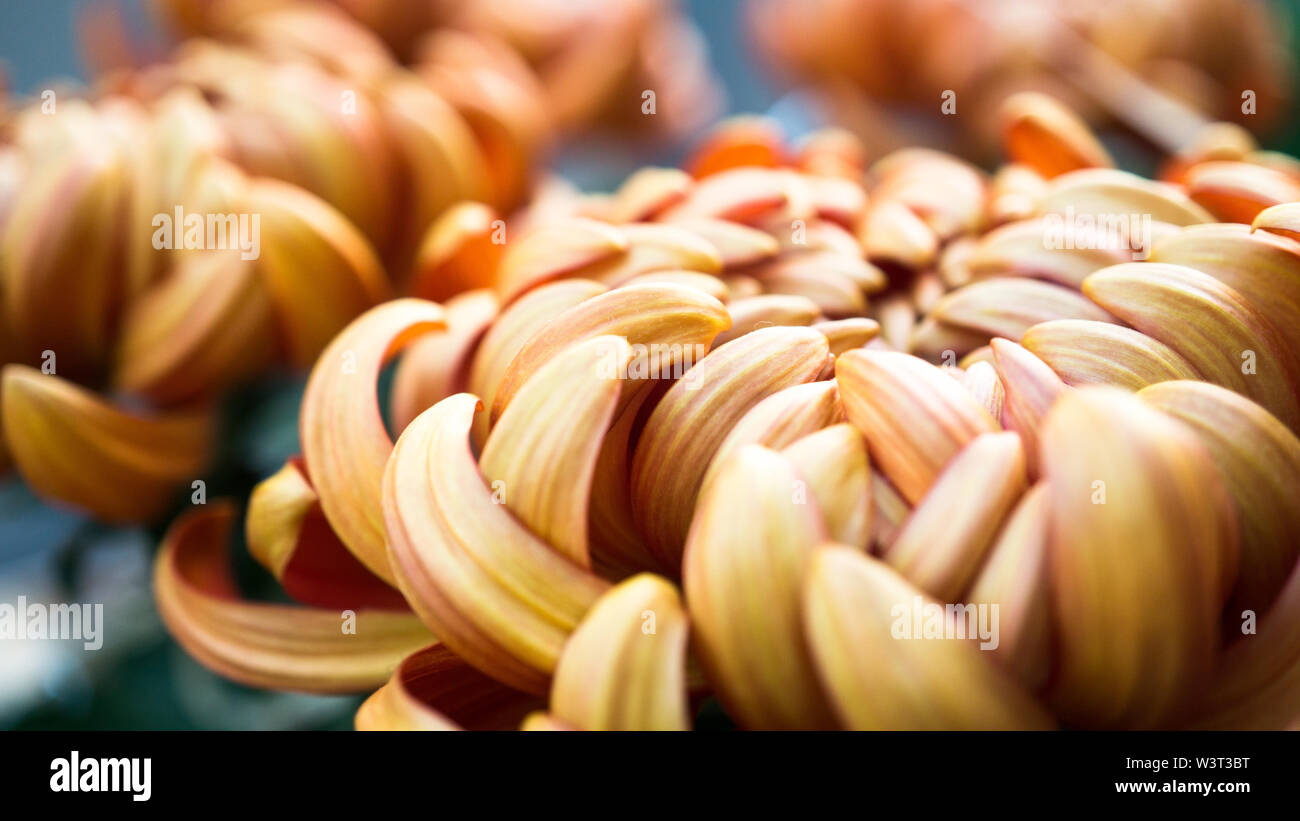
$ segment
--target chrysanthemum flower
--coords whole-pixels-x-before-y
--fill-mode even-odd
[[[314,366],[299,418],[302,455],[257,487],[244,519],[249,548],[303,608],[241,601],[222,562],[235,510],[225,503],[189,512],[169,532],[155,566],[158,607],[176,638],[206,665],[243,683],[325,693],[379,688],[356,714],[358,728],[689,729],[700,702],[713,697],[737,725],[752,729],[1290,727],[1300,720],[1296,484],[1300,474],[1293,310],[1300,260],[1287,211],[1261,212],[1261,230],[1212,222],[1223,199],[1202,197],[1186,175],[1160,184],[1105,167],[1080,122],[1021,102],[1007,114],[1015,170],[989,177],[948,155],[908,149],[866,165],[861,146],[841,132],[820,133],[793,148],[765,121],[733,121],[711,137],[685,170],[645,169],[608,197],[550,193],[533,202],[500,257],[483,256],[479,230],[449,222],[424,277],[484,283],[443,303],[404,298],[370,309],[330,342]],[[1154,261],[1122,261],[1106,242],[1051,243],[1048,222],[1069,215],[1147,214]],[[399,351],[390,429],[379,411],[377,376]],[[996,611],[996,636],[970,633],[966,614]],[[1267,199],[1246,172],[1231,184]]]

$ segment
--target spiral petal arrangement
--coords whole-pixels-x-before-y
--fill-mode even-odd
[[[687,171],[645,169],[613,193],[539,200],[499,255],[480,246],[486,212],[457,204],[422,257],[425,295],[459,292],[442,307],[419,297],[389,301],[351,321],[317,359],[300,418],[304,453],[258,487],[248,514],[249,547],[297,599],[316,607],[383,604],[413,613],[373,620],[349,670],[304,621],[285,634],[283,679],[273,680],[274,655],[251,649],[244,665],[210,619],[211,597],[184,556],[218,547],[221,522],[204,510],[179,519],[159,560],[159,600],[177,639],[216,671],[246,683],[303,689],[306,664],[324,664],[331,687],[372,685],[382,655],[389,677],[356,714],[358,729],[688,730],[705,702],[748,729],[1288,728],[1300,721],[1300,579],[1294,487],[1300,476],[1300,370],[1295,362],[1300,253],[1285,190],[1215,158],[1183,163],[1156,182],[1117,170],[1071,112],[1021,97],[1011,106],[1007,146],[1015,172],[990,175],[942,153],[912,148],[866,163],[866,151],[843,131],[820,132],[791,147],[774,124],[750,119],[724,124],[695,154]],[[378,368],[403,350],[395,392],[393,440],[377,407]],[[417,636],[400,619],[419,620],[435,638],[401,660],[386,652]],[[28,425],[21,402],[7,396],[5,426]],[[39,377],[12,370],[5,379],[21,386]],[[1113,230],[1109,215],[1139,215]],[[1248,151],[1234,161],[1265,169]]]

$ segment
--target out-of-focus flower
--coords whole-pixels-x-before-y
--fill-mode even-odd
[[[669,9],[654,3],[626,2],[571,16],[547,30],[529,28],[508,5],[451,4],[408,20],[413,3],[254,3],[214,1],[158,4],[190,36],[163,59],[112,27],[112,13],[83,29],[100,74],[84,96],[53,89],[28,103],[0,101],[0,362],[12,364],[0,389],[0,471],[12,464],[38,493],[112,521],[139,521],[156,515],[206,469],[215,403],[228,388],[281,363],[305,369],[356,315],[403,292],[442,300],[484,283],[506,237],[506,218],[531,196],[537,167],[555,132],[636,117],[676,133],[688,125],[678,114],[651,118],[640,113],[642,83],[671,99],[674,111],[706,115],[711,86],[700,59],[675,64],[660,53],[684,23]],[[187,431],[173,461],[155,453],[159,426]],[[77,469],[83,446],[104,457]],[[83,425],[84,432],[64,439],[55,427]],[[102,427],[106,439],[89,447],[84,441]]]
[[[280,52],[306,52],[328,64],[370,64],[385,47],[419,74],[436,79],[433,86],[470,106],[494,107],[495,125],[510,124],[508,115],[544,110],[549,124],[570,135],[607,129],[625,138],[680,137],[708,122],[721,106],[721,90],[708,65],[703,36],[673,3],[660,0],[609,0],[599,3],[576,3],[551,0],[335,0],[312,7],[301,0],[155,0],[160,14],[180,33],[249,42]],[[535,94],[521,95],[508,87],[522,76]],[[343,13],[321,14],[319,5],[333,6]],[[357,36],[357,23],[374,34]],[[643,108],[650,100],[653,118]]]
[[[850,127],[879,151],[920,142],[962,149],[962,153],[988,152],[996,143],[998,106],[1018,91],[1044,92],[1064,100],[1094,123],[1118,122],[1171,150],[1181,147],[1197,117],[1238,122],[1263,129],[1275,124],[1291,96],[1294,63],[1276,4],[1261,0],[1225,3],[1214,0],[1109,0],[1089,3],[1049,0],[824,0],[812,10],[798,0],[750,0],[748,11],[753,39],[772,67],[785,78],[812,91],[837,123]]]
[[[316,608],[405,603],[438,640],[404,659],[356,715],[358,728],[688,729],[694,709],[711,695],[742,728],[1290,727],[1300,715],[1296,512],[1287,499],[1300,473],[1291,311],[1300,247],[1283,235],[1215,222],[1181,182],[1153,182],[1109,168],[1061,168],[1105,162],[1067,110],[1007,142],[1021,164],[992,178],[937,151],[905,150],[867,164],[862,147],[842,132],[821,132],[794,148],[766,121],[729,122],[710,137],[685,170],[644,169],[609,196],[550,189],[524,212],[500,257],[484,257],[473,207],[452,209],[422,277],[434,290],[441,271],[460,283],[473,260],[493,266],[486,287],[437,303],[411,297],[379,305],[351,323],[317,359],[300,414],[303,454],[257,488],[248,510],[249,549],[299,600]],[[341,642],[313,644],[314,622],[285,628],[286,643],[303,653],[273,672],[259,633],[210,641],[191,622],[204,599],[180,569],[224,551],[229,512],[197,509],[174,525],[158,564],[159,604],[176,637],[211,667],[240,681],[309,690],[343,688]],[[396,443],[380,414],[375,384],[384,362],[400,351],[392,417]],[[1112,213],[1147,215],[1103,243],[1073,218]],[[1151,232],[1152,261],[1132,261],[1144,224]],[[389,622],[379,622],[367,640],[395,650]],[[359,654],[371,685],[385,678],[373,653]]]

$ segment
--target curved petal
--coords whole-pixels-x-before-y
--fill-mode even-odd
[[[468,391],[480,397],[488,409],[493,406],[498,389],[513,359],[524,345],[545,325],[561,314],[579,304],[608,290],[605,285],[589,280],[574,278],[543,285],[527,293],[503,309],[484,336],[475,353],[469,376]]]
[[[1026,460],[1020,438],[1011,432],[983,433],[974,438],[951,461],[905,523],[893,542],[883,555],[883,559],[909,581],[942,601],[958,600],[978,573],[1002,523],[1026,488]]]
[[[177,412],[147,417],[119,409],[90,392],[59,377],[19,365],[7,365],[0,383],[4,431],[15,466],[35,492],[86,509],[100,519],[115,522],[146,522],[161,513],[177,493],[179,486],[199,478],[209,463],[215,422],[210,411]]]
[[[857,234],[867,257],[874,262],[891,263],[914,269],[924,268],[936,261],[939,251],[939,239],[933,230],[915,213],[900,202],[893,200],[876,200],[868,207],[857,228]]]
[[[1193,201],[1177,186],[1151,181],[1131,173],[1114,169],[1085,169],[1061,175],[1050,182],[1048,190],[1039,203],[1040,213],[1050,214],[1097,215],[1136,214],[1149,215],[1153,221],[1183,226],[1215,222],[1213,216]]]
[[[624,223],[652,219],[659,213],[683,200],[694,185],[691,175],[679,169],[650,167],[637,170],[626,179],[615,194],[609,216],[614,223]]]
[[[743,222],[750,222],[770,215],[791,204],[793,194],[788,174],[778,169],[745,167],[726,169],[699,181],[682,202],[663,213],[661,219],[671,222],[687,219],[707,218]]]
[[[1001,420],[1004,412],[1007,392],[994,366],[986,361],[976,361],[971,363],[963,370],[959,380],[964,388],[986,409],[995,420]]]
[[[1107,268],[1088,277],[1083,286],[1087,295],[1135,328],[1177,350],[1209,381],[1236,391],[1258,402],[1294,430],[1300,430],[1300,355],[1289,347],[1273,324],[1238,292],[1211,276],[1189,268],[1163,263],[1131,263]]]
[[[1300,240],[1300,202],[1290,202],[1272,206],[1261,211],[1252,221],[1251,226],[1253,231],[1266,231],[1295,240]]]
[[[1048,519],[1048,498],[1045,484],[1039,483],[1024,494],[1006,521],[968,594],[971,603],[998,607],[999,636],[997,646],[990,649],[995,659],[1012,672],[1027,690],[1038,693],[1046,683],[1051,671],[1053,640],[1051,621],[1047,563]]]
[[[1038,435],[1043,419],[1060,396],[1069,389],[1050,367],[1019,344],[1005,339],[995,338],[990,343],[994,358],[994,365],[1005,391],[1002,420],[1005,427],[1021,435],[1031,479],[1037,475]]]
[[[505,503],[532,531],[580,567],[589,568],[588,513],[593,478],[605,433],[614,417],[632,350],[622,336],[596,336],[561,351],[531,374],[491,431],[479,462],[484,477],[503,492]]]
[[[354,317],[387,298],[390,291],[382,266],[365,236],[336,209],[304,190],[276,180],[255,179],[246,187],[240,206],[246,212],[259,216],[261,249],[257,265],[272,296],[292,361],[301,366],[308,365]]]
[[[538,697],[512,690],[472,667],[441,644],[434,644],[413,653],[403,660],[387,683],[368,698],[359,708],[353,721],[358,731],[398,731],[511,730],[518,726],[521,720],[541,704]]]
[[[616,227],[584,218],[571,218],[543,225],[519,239],[508,244],[500,262],[497,281],[503,304],[507,304],[531,289],[561,277],[579,277],[596,279],[601,268],[614,265],[628,253],[628,238]]]
[[[328,525],[301,460],[292,459],[280,471],[256,485],[249,499],[245,528],[249,553],[277,578],[287,593],[297,601],[315,606],[341,609],[367,607],[395,610],[409,610],[406,602],[398,591],[373,574],[350,553]]]
[[[804,479],[824,518],[828,535],[837,542],[865,550],[869,547],[872,525],[871,474],[864,436],[851,425],[842,422],[809,434],[784,447],[780,453],[791,461]]]
[[[542,328],[526,342],[510,362],[496,390],[492,412],[494,426],[521,388],[543,364],[571,345],[596,336],[609,335],[624,337],[630,345],[637,346],[638,365],[628,366],[629,375],[651,368],[650,378],[665,378],[679,373],[699,359],[694,346],[706,346],[730,323],[727,311],[719,301],[693,288],[674,285],[645,285],[618,288],[588,299],[564,312]]]
[[[693,641],[706,674],[731,718],[750,729],[830,729],[833,721],[814,670],[803,634],[800,615],[800,582],[812,552],[825,537],[824,523],[816,505],[798,494],[799,475],[787,459],[760,446],[749,444],[731,455],[703,494],[688,536],[683,565],[683,579],[693,627]]]
[[[715,275],[685,270],[660,270],[636,276],[624,283],[621,287],[644,285],[670,285],[690,287],[700,291],[722,302],[726,302],[730,296],[726,283]]]
[[[753,167],[777,168],[785,165],[785,138],[779,123],[770,118],[758,116],[737,116],[724,121],[713,127],[702,143],[684,164],[695,178],[699,179],[734,168]]]
[[[461,292],[493,287],[504,245],[493,241],[498,216],[491,207],[478,202],[462,202],[446,210],[428,227],[417,254],[415,268],[409,291],[412,296],[437,301],[447,301]]]
[[[651,550],[667,568],[677,567],[700,489],[713,456],[734,425],[760,400],[782,389],[816,379],[830,352],[825,336],[807,328],[762,328],[710,353],[669,389],[650,415],[634,453],[631,477],[633,515]]]
[[[495,499],[471,455],[468,438],[479,403],[471,394],[457,394],[424,412],[406,428],[395,447],[383,479],[383,512],[393,566],[408,601],[447,646],[472,665],[504,683],[526,692],[544,693],[568,635],[608,584],[577,566],[535,536]]]
[[[1300,556],[1300,506],[1295,505],[1296,488],[1300,488],[1300,439],[1260,406],[1234,392],[1204,382],[1172,381],[1152,386],[1137,393],[1140,398],[1186,423],[1209,451],[1237,505],[1241,530],[1241,554],[1237,585],[1231,606],[1234,615],[1244,607],[1262,614],[1274,600]]]
[[[591,277],[613,287],[619,286],[640,275],[659,270],[686,270],[717,274],[722,270],[723,264],[719,251],[710,243],[694,232],[669,223],[631,223],[618,226],[628,243],[627,253],[599,270],[591,272]]]
[[[686,730],[690,728],[686,681],[687,616],[675,586],[660,577],[648,573],[634,576],[608,591],[595,603],[568,640],[559,661],[551,691],[551,716],[580,730]]]
[[[1063,222],[1058,230],[1068,231],[1060,243],[1047,242],[1055,227],[1046,219],[1040,217],[1004,225],[980,237],[962,263],[973,278],[1020,276],[1044,280],[1076,289],[1088,275],[1102,268],[1132,260],[1131,253],[1104,240],[1099,229]]]
[[[857,730],[936,730],[1051,729],[1052,718],[989,658],[983,657],[972,641],[914,636],[910,631],[900,639],[899,620],[912,620],[913,608],[943,608],[882,563],[851,548],[826,545],[810,555],[800,594],[803,622],[814,664],[843,726]]]
[[[120,238],[129,174],[125,155],[115,140],[93,119],[85,123],[61,115],[51,127],[88,127],[76,133],[76,144],[33,159],[6,218],[4,235],[0,239],[0,286],[4,291],[5,318],[23,361],[36,361],[45,349],[57,352],[60,374],[77,379],[94,377],[108,360],[114,320],[122,297]]]
[[[810,326],[822,315],[818,305],[806,296],[783,294],[760,294],[734,299],[728,303],[727,310],[732,324],[713,339],[713,347],[717,348],[760,328],[774,326]]]
[[[405,656],[430,642],[430,634],[414,615],[362,610],[354,613],[354,630],[348,633],[347,612],[240,601],[230,571],[226,546],[235,511],[228,503],[213,503],[186,513],[169,529],[155,561],[154,594],[158,610],[172,635],[191,655],[221,675],[251,686],[324,693],[364,691],[382,683]]]
[[[795,385],[778,391],[758,402],[734,424],[713,455],[700,488],[707,487],[711,478],[729,455],[746,445],[757,444],[775,450],[780,450],[805,437],[837,422],[842,418],[835,382],[823,381]]]
[[[1011,96],[1002,102],[999,113],[1002,124],[1002,138],[1004,147],[1011,160],[1029,167],[1049,179],[1071,171],[1087,168],[1112,167],[1115,162],[1084,121],[1070,109],[1049,95],[1036,92],[1022,92]]]
[[[371,571],[391,584],[394,580],[385,548],[381,499],[381,479],[393,446],[381,417],[375,388],[382,364],[416,336],[444,327],[444,312],[437,304],[415,299],[401,299],[379,306],[357,318],[330,344],[314,367],[303,398],[299,428],[304,457],[328,522],[349,550]]]
[[[1108,322],[1066,319],[1046,322],[1028,328],[1021,340],[1021,344],[1055,371],[1067,385],[1074,387],[1085,385],[1110,385],[1136,391],[1162,381],[1181,379],[1200,379],[1200,375],[1184,357],[1169,346],[1138,331]]]
[[[1247,162],[1223,161],[1211,161],[1198,164],[1188,169],[1184,183],[1191,198],[1214,215],[1220,222],[1251,224],[1259,214],[1267,208],[1300,200],[1300,183],[1283,172]]]
[[[1187,427],[1126,392],[1110,388],[1086,388],[1066,394],[1055,406],[1043,426],[1041,471],[1048,488],[1052,606],[1059,643],[1051,696],[1057,712],[1067,723],[1094,728],[1153,727],[1171,718],[1203,683],[1218,644],[1217,617],[1232,580],[1227,571],[1236,564],[1236,525],[1230,500],[1210,456]]]
[[[395,430],[400,431],[421,412],[446,397],[467,389],[471,364],[479,343],[498,315],[498,303],[494,292],[482,289],[465,292],[451,298],[445,305],[447,333],[427,336],[414,342],[402,358],[394,375],[391,393],[391,413]]]
[[[671,224],[686,228],[706,240],[720,253],[724,270],[730,270],[742,267],[776,256],[780,250],[780,243],[768,233],[737,222],[705,217],[679,217],[672,220]]]
[[[186,257],[165,280],[134,302],[124,317],[116,354],[117,364],[112,383],[121,390],[141,394],[160,404],[172,404],[212,395],[266,367],[275,357],[271,301],[253,264],[240,259],[238,252],[202,252]]]
[[[940,471],[963,446],[980,433],[1000,431],[999,425],[960,384],[929,363],[907,354],[862,349],[848,352],[836,360],[836,376],[846,416],[866,437],[872,460],[912,505],[920,501],[936,480]]]
[[[956,327],[980,332],[989,337],[1000,336],[1018,340],[1030,326],[1056,319],[1083,319],[1099,321],[1114,321],[1107,312],[1074,290],[1050,283],[1012,277],[983,279],[945,295],[934,307],[931,314],[935,319]]]
[[[1269,318],[1293,348],[1300,348],[1300,244],[1292,238],[1263,231],[1254,231],[1243,225],[1214,224],[1193,226],[1153,243],[1150,261],[1186,266],[1214,277],[1246,298],[1253,308]]]

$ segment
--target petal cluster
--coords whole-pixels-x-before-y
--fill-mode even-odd
[[[467,242],[438,242],[428,287],[482,277],[443,305],[415,297],[384,303],[351,322],[318,357],[301,410],[303,454],[260,486],[247,516],[251,549],[304,603],[404,604],[436,639],[405,659],[357,713],[358,728],[690,729],[702,704],[714,701],[737,726],[755,729],[1285,728],[1300,720],[1296,484],[1300,471],[1292,291],[1300,284],[1300,252],[1284,211],[1249,213],[1256,230],[1228,219],[1186,174],[1156,182],[1113,169],[1077,117],[1021,98],[1007,148],[1019,161],[1014,181],[929,150],[907,149],[866,164],[863,147],[838,130],[790,146],[771,122],[743,119],[721,125],[683,170],[645,169],[612,194],[542,196],[526,210],[528,230],[485,263],[472,210],[452,209]],[[159,591],[178,639],[216,670],[253,685],[266,677],[214,652],[201,620],[202,590],[170,583]],[[1108,234],[1113,244],[1057,243],[1051,229],[1068,215],[1146,214],[1149,259],[1135,259],[1134,234]],[[192,513],[175,525],[158,573],[184,562],[212,514]],[[380,367],[400,354],[391,421],[384,422],[376,393]],[[397,623],[378,622],[369,638],[386,649]]]

